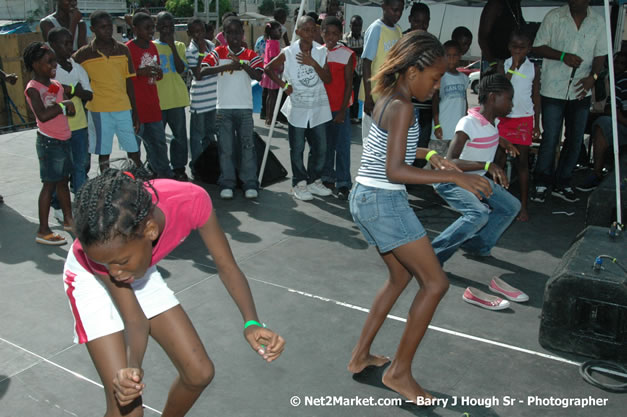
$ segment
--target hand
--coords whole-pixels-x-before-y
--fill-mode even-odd
[[[6,74],[5,81],[13,85],[15,85],[18,80],[18,76],[14,73],[10,73],[12,74]]]
[[[539,127],[537,126],[533,128],[532,135],[532,141],[537,143],[538,142],[540,141],[541,136],[541,132]]]
[[[284,349],[285,342],[283,338],[268,328],[264,328],[254,325],[244,329],[244,336],[254,351],[264,358],[267,362],[271,362],[277,359],[281,354]]]
[[[143,370],[138,368],[124,368],[117,371],[113,381],[114,394],[120,406],[125,406],[133,402],[137,398],[142,395],[145,385],[142,381],[143,377]]]
[[[293,89],[291,84],[290,84],[287,89],[284,90],[284,94],[287,96],[289,96],[293,93]]]
[[[490,197],[492,193],[492,189],[490,183],[487,179],[482,176],[474,174],[469,174],[461,173],[456,175],[453,182],[462,188],[467,190],[474,194],[481,201],[485,195],[485,197]]]
[[[62,103],[66,108],[66,116],[68,116],[70,117],[75,115],[76,114],[76,110],[74,104],[71,100],[66,100],[62,101]]]
[[[307,52],[301,52],[297,54],[296,58],[298,63],[302,65],[315,66],[316,62],[312,57],[311,55],[311,51]]]
[[[139,133],[139,132],[141,125],[137,112],[134,108],[132,111],[132,118],[134,130],[136,134]]]
[[[509,182],[505,173],[501,167],[494,163],[491,163],[489,167],[488,172],[492,177],[493,180],[498,184],[499,184],[505,188],[509,188]]]
[[[573,68],[578,68],[581,64],[583,60],[578,56],[573,54],[567,53],[566,53],[564,57],[563,62],[567,65]]]
[[[511,157],[517,157],[519,154],[519,150],[510,142],[504,139],[502,139],[500,143],[501,145],[504,149],[507,155]]]
[[[368,96],[365,100],[363,108],[363,112],[367,114],[368,116],[372,116],[372,112],[375,104],[373,99],[372,96]]]
[[[575,91],[580,90],[578,94],[577,95],[577,99],[580,100],[584,98],[589,90],[594,86],[595,81],[593,76],[589,76],[584,78],[583,78],[576,84],[575,85]]]
[[[456,171],[462,173],[463,171],[458,168],[456,164],[437,154],[433,154],[429,159],[429,162],[433,168],[441,170],[451,170]]]
[[[345,116],[346,112],[344,109],[344,111],[340,110],[333,120],[333,122],[339,124],[343,124],[345,120]]]
[[[443,128],[439,127],[434,130],[434,135],[435,135],[437,139],[442,140],[443,138],[443,134],[442,129]]]

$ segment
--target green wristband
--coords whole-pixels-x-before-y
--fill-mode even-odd
[[[523,78],[527,78],[526,75],[514,70],[510,69],[509,68],[507,72],[512,74],[517,75]]]
[[[564,60],[564,58],[566,54],[565,50],[564,52],[562,52],[560,59],[561,62],[565,61]]]
[[[70,93],[73,97],[74,96],[75,90],[75,86],[73,85],[71,85],[71,89]]]
[[[240,65],[244,65],[245,63],[245,61],[241,59],[239,61]]]
[[[253,320],[250,320],[245,323],[244,328],[245,329],[253,325],[255,325],[259,327],[265,328],[265,325],[263,325],[257,321]]]
[[[484,171],[487,171],[485,172],[489,171],[489,168],[491,164],[491,162],[487,161],[485,164],[484,169]]]
[[[290,84],[287,82],[286,81],[284,88],[283,86],[283,91],[285,91],[289,88]]]
[[[434,126],[434,130],[439,129],[437,128],[441,128],[441,125],[439,124]]]
[[[62,103],[57,103],[60,107],[62,109],[62,113],[63,115],[67,115],[67,113],[66,106]]]
[[[428,152],[425,158],[426,161],[428,162],[433,155],[437,155],[438,153],[434,150],[432,150]]]

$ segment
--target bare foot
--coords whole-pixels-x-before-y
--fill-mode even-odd
[[[404,397],[409,401],[417,405],[417,398],[421,397],[428,400],[434,399],[434,396],[423,390],[421,386],[414,379],[410,372],[396,373],[393,362],[383,376],[382,381],[384,385]]]
[[[359,358],[353,357],[349,363],[347,369],[348,367],[349,372],[356,374],[362,372],[366,367],[371,366],[376,366],[378,367],[390,362],[390,358],[384,356],[378,355],[374,355],[368,354],[368,356]]]
[[[522,222],[526,222],[529,220],[529,216],[527,210],[522,208],[516,220]]]

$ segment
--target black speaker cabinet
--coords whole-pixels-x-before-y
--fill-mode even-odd
[[[606,176],[598,187],[592,192],[588,198],[586,212],[586,225],[591,226],[605,226],[609,227],[611,223],[617,220],[616,189],[616,184],[615,173],[612,172]],[[620,157],[620,163],[621,181],[627,184],[627,151]],[[627,215],[627,199],[623,190],[621,201],[622,211],[623,217]]]
[[[627,275],[616,265],[605,258],[602,271],[594,271],[593,266],[596,256],[603,254],[616,257],[623,265],[627,263],[627,236],[622,236],[615,240],[609,238],[607,228],[588,226],[577,238],[571,247],[564,255],[561,263],[546,284],[539,336],[540,343],[543,347],[598,358],[627,362]]]

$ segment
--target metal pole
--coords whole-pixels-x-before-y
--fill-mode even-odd
[[[615,173],[616,202],[617,212],[617,220],[618,224],[622,224],[622,215],[621,211],[622,207],[621,202],[621,193],[620,189],[621,185],[621,179],[619,161],[619,147],[618,140],[617,117],[616,101],[615,82],[615,77],[613,59],[610,59],[608,63],[610,92],[610,100],[612,119],[613,142]],[[610,9],[609,0],[605,0],[605,9],[606,29],[607,44],[608,55],[612,50],[612,40],[610,24]]]
[[[276,122],[281,101],[283,93],[283,89],[279,88],[276,101],[269,132],[267,142],[265,148],[259,175],[258,181],[261,187],[261,184],[268,156]],[[304,8],[305,2],[307,0],[302,0],[299,8],[297,22],[300,17]],[[296,35],[296,24],[295,24],[292,39],[292,43],[295,39]]]

